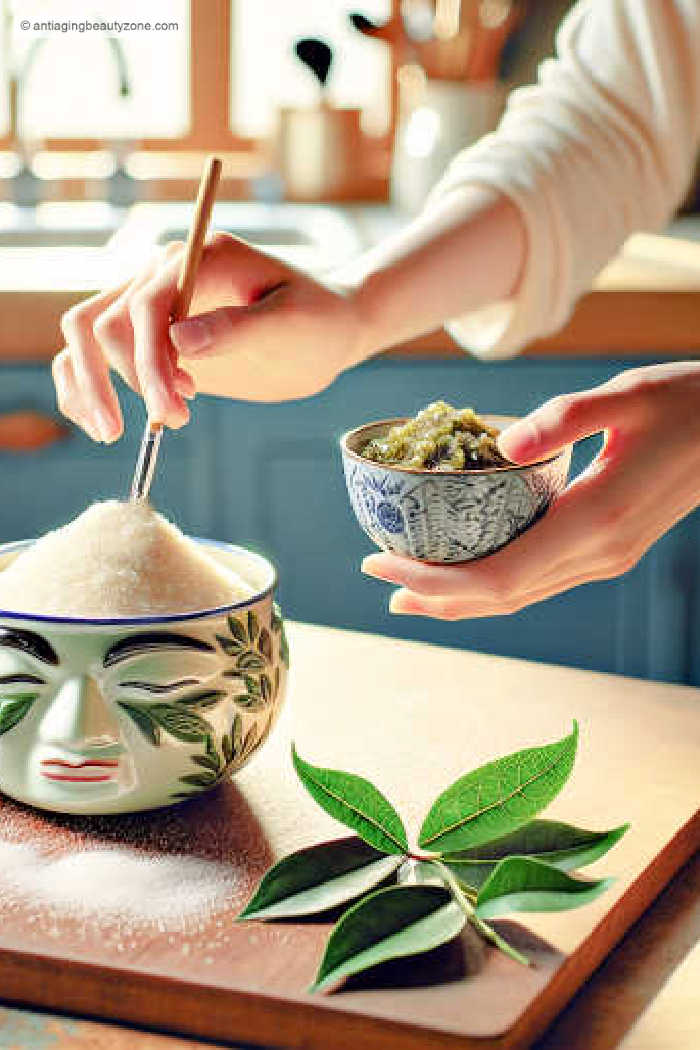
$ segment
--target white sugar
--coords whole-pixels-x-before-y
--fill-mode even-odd
[[[225,907],[235,889],[235,872],[229,865],[192,856],[167,854],[152,856],[128,849],[89,849],[58,856],[43,853],[32,844],[0,841],[0,899],[6,905],[12,901],[46,907],[55,915],[71,915],[83,918],[115,919],[156,925],[160,929],[179,929],[189,919],[201,918]]]
[[[220,564],[145,503],[108,501],[92,505],[74,521],[42,537],[18,556],[0,575],[0,608],[10,611],[62,616],[111,618],[191,612],[232,604],[254,594],[254,588],[238,574]]]

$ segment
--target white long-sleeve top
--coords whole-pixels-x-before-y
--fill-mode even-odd
[[[521,211],[527,233],[527,257],[513,299],[491,304],[451,321],[446,327],[463,346],[481,357],[510,357],[531,340],[552,333],[565,323],[578,297],[590,288],[593,278],[633,231],[658,230],[665,225],[688,185],[700,137],[700,0],[580,0],[565,19],[557,35],[556,56],[541,64],[536,85],[513,91],[498,129],[458,155],[432,193],[427,206],[449,196],[458,215],[463,186],[488,184],[509,197]]]

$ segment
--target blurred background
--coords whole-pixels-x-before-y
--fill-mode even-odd
[[[352,257],[408,221],[454,153],[496,127],[510,89],[533,80],[540,59],[551,53],[555,28],[571,4],[563,0],[337,0],[89,0],[0,0],[0,539],[34,536],[76,515],[91,499],[125,494],[143,425],[143,409],[124,391],[127,435],[115,448],[96,447],[57,415],[48,365],[60,344],[59,317],[73,302],[132,273],[153,245],[184,236],[204,156],[215,150],[225,163],[214,223],[311,272],[321,272]],[[468,358],[441,330],[393,350],[345,376],[317,399],[265,407],[200,396],[187,431],[168,436],[153,497],[156,504],[191,533],[236,541],[266,551],[279,565],[284,612],[294,618],[647,677],[700,683],[699,518],[693,515],[674,529],[633,571],[618,581],[587,586],[511,617],[450,624],[387,615],[387,588],[361,577],[357,564],[370,547],[348,510],[336,439],[346,429],[372,419],[408,414],[439,396],[491,412],[522,414],[549,396],[602,381],[630,364],[696,354],[700,348],[700,234],[693,185],[680,213],[662,237],[635,236],[599,278],[560,334],[532,345],[517,361],[485,365]],[[576,469],[595,451],[594,440],[578,449]]]

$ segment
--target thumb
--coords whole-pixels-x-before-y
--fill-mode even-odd
[[[266,328],[275,315],[275,299],[268,305],[266,296],[264,303],[260,301],[244,307],[224,307],[194,316],[185,320],[170,325],[169,331],[170,337],[179,354],[185,358],[197,358],[226,354],[234,349],[234,339],[238,346],[241,339],[254,332],[261,334],[261,328]]]
[[[499,435],[497,442],[501,453],[513,462],[523,464],[535,462],[555,453],[568,444],[619,425],[625,413],[626,400],[622,391],[611,389],[607,390],[601,387],[590,391],[558,396],[550,400],[522,419],[512,424]]]

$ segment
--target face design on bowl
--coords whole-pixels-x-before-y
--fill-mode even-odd
[[[91,630],[23,621],[20,625],[0,622],[0,791],[41,808],[71,813],[110,813],[150,808],[180,800],[212,787],[225,774],[243,765],[269,732],[281,702],[288,658],[283,623],[270,603],[256,610],[166,627],[95,628]]]

